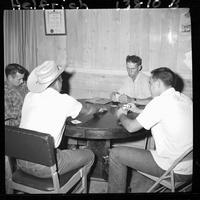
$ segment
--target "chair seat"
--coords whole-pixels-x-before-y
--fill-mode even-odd
[[[35,176],[28,174],[19,169],[17,169],[13,174],[12,178],[13,182],[20,184],[37,189],[45,191],[52,191],[53,189],[53,182],[52,178],[39,178]],[[80,170],[81,168],[82,167],[75,169],[68,172],[64,174],[60,175],[59,176],[60,187],[61,187],[68,182],[73,175],[78,172],[79,168]]]

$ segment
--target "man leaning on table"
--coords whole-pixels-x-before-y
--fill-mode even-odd
[[[54,139],[55,146],[57,154],[58,172],[59,174],[63,174],[67,172],[82,166],[87,165],[88,173],[94,161],[94,155],[92,151],[88,149],[66,150],[60,150],[59,146],[63,136],[63,132],[65,127],[65,122],[68,117],[76,118],[79,114],[88,115],[92,114],[96,112],[96,108],[91,105],[83,105],[75,99],[67,94],[61,94],[60,92],[62,85],[62,79],[61,75],[64,70],[64,67],[56,65],[55,61],[46,61],[40,65],[33,70],[28,78],[27,85],[30,91],[25,97],[22,109],[22,113],[20,125],[20,128],[23,128],[50,134]],[[17,160],[18,167],[19,167],[24,171],[35,176],[43,178],[50,177],[50,168],[42,165],[33,163],[26,161],[21,160]]]
[[[145,105],[152,99],[149,87],[149,77],[142,72],[142,60],[139,56],[133,55],[128,55],[126,58],[126,68],[128,73],[128,77],[126,79],[123,84],[117,92],[115,91],[111,93],[111,97],[110,97],[112,101],[118,101],[122,103],[136,103],[140,105]]]
[[[136,103],[139,105],[146,105],[152,99],[150,90],[149,85],[149,76],[145,75],[142,71],[142,60],[139,56],[133,55],[128,55],[126,58],[126,67],[128,74],[128,76],[121,87],[117,92],[112,92],[111,95],[111,100],[114,101],[118,101],[121,103]],[[145,148],[146,142],[145,138],[138,138],[138,140],[132,139],[131,139],[123,141],[115,141],[112,146],[128,146],[132,147]],[[153,146],[153,140],[149,137],[149,142],[150,146]]]
[[[174,74],[169,68],[159,68],[151,71],[150,86],[153,99],[145,108],[142,112],[137,107],[133,107],[133,112],[141,112],[137,118],[133,120],[126,117],[127,110],[121,108],[115,113],[127,131],[134,133],[142,128],[149,130],[150,129],[155,142],[156,150],[145,150],[132,147],[117,147],[110,150],[109,163],[109,173],[108,192],[113,193],[124,193],[126,190],[127,167],[155,176],[161,176],[169,167],[173,162],[176,159],[189,148],[193,146],[193,103],[191,99],[182,93],[176,91],[173,87],[175,79]],[[174,171],[176,181],[183,181],[191,178],[192,172],[192,160],[188,160],[177,165]],[[132,187],[132,192],[141,192],[145,192],[144,185],[146,185],[146,189],[150,188],[151,184],[147,187],[147,183],[142,183],[138,180],[133,176],[132,178],[136,184],[140,182],[142,186],[136,191]],[[149,180],[146,177],[146,182]]]

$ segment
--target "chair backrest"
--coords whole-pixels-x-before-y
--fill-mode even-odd
[[[192,153],[193,151],[193,147],[188,148],[181,156],[180,156],[174,161],[172,165],[167,171],[171,171],[177,164],[185,160],[192,160],[192,155],[193,157]]]
[[[28,161],[35,163],[41,164],[49,167],[54,165],[56,161],[54,145],[54,141],[52,136],[48,134],[43,133],[34,131],[6,125],[5,128],[5,153],[7,156]]]
[[[160,183],[166,187],[171,189],[173,193],[175,190],[175,186],[178,187],[182,185],[178,184],[175,184],[173,169],[181,162],[185,160],[192,160],[193,147],[189,147],[184,153],[178,157],[168,169],[169,170],[166,170],[162,176],[158,178],[159,177],[155,177],[141,172],[139,172],[146,176],[155,181],[156,181],[148,190],[147,192],[152,192],[155,187]],[[171,178],[170,183],[162,182],[160,181],[167,180],[168,178]],[[187,182],[190,184],[190,182],[192,177],[191,175],[191,179],[190,177]]]

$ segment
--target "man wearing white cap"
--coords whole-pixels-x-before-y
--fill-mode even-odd
[[[61,94],[60,92],[62,85],[62,81],[61,74],[64,70],[64,67],[59,66],[58,67],[54,61],[45,61],[44,63],[34,69],[31,73],[28,79],[27,83],[28,89],[31,91],[26,95],[22,109],[22,114],[21,118],[20,127],[23,128],[37,131],[50,134],[54,138],[55,146],[57,152],[58,172],[62,174],[77,168],[85,165],[88,166],[88,173],[94,161],[94,155],[92,151],[88,149],[83,149],[71,150],[67,149],[63,150],[57,149],[60,143],[62,138],[65,125],[66,118],[69,117],[76,118],[79,114],[83,114],[87,115],[92,114],[96,112],[96,108],[91,105],[83,105],[75,99],[67,94]],[[20,168],[24,171],[33,175],[44,178],[50,177],[50,168],[46,167],[42,165],[29,162],[28,161],[18,160],[17,163]]]

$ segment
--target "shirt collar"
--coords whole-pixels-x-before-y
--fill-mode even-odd
[[[49,93],[60,93],[58,91],[50,87],[47,88],[47,89],[42,92]]]
[[[175,89],[172,87],[168,89],[163,92],[160,96],[162,95],[163,96],[167,95],[167,96],[171,94],[175,93]]]
[[[137,82],[140,76],[141,76],[141,72],[139,71],[134,81],[135,82]],[[129,77],[131,80],[133,79]]]
[[[136,82],[138,80],[141,74],[141,72],[139,71],[137,76],[135,80]]]

